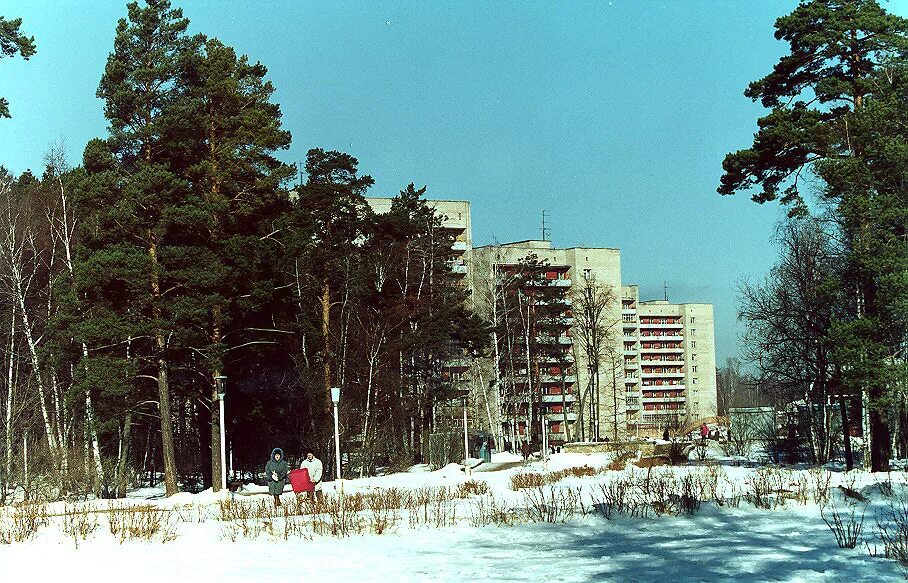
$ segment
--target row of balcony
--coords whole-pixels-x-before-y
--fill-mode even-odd
[[[559,384],[563,381],[560,375],[547,374],[543,373],[540,379],[542,383],[551,384],[555,383]],[[572,374],[567,374],[563,379],[566,384],[576,383],[576,375]],[[526,381],[526,375],[524,371],[522,371],[516,375],[516,379],[520,381]]]
[[[682,396],[674,397],[647,397],[644,393],[643,400],[644,403],[682,403],[686,401],[686,397]]]
[[[640,363],[644,366],[683,366],[684,362],[683,358],[672,359],[662,358],[656,359],[641,359]]]
[[[556,343],[561,344],[568,345],[572,344],[572,339],[565,334],[559,335],[558,337],[554,337],[546,334],[540,334],[537,339],[538,342],[545,344],[552,344]]]
[[[556,422],[563,421],[565,416],[564,413],[547,413],[545,416],[547,420]],[[566,415],[569,422],[577,420],[577,414],[573,412],[568,412]]]
[[[685,336],[679,335],[669,335],[640,335],[638,339],[642,342],[657,341],[683,341]]]
[[[647,384],[647,382],[652,383],[652,381],[644,381],[643,388],[644,390],[657,391],[663,391],[668,390],[677,391],[681,391],[686,389],[686,385],[682,383],[672,384],[663,384],[661,385]]]
[[[568,403],[572,403],[576,401],[576,396],[572,393],[566,393],[562,395],[542,395],[542,402],[547,403],[560,404],[564,402]]]
[[[683,378],[685,375],[685,373],[680,371],[676,372],[646,372],[645,369],[642,373],[642,378]]]
[[[658,323],[646,323],[641,320],[639,324],[640,328],[655,329],[679,329],[683,328],[683,324],[679,322],[677,323],[664,323],[666,324]]]

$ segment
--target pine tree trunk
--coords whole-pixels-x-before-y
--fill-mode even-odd
[[[221,449],[220,422],[221,424],[218,388],[219,378],[223,375],[219,363],[212,372],[211,417],[210,427],[211,443],[212,488],[215,493],[227,485],[221,483],[222,472],[220,455]],[[219,346],[222,341],[222,328],[223,316],[221,306],[216,304],[212,310],[213,327],[210,340],[213,346]]]
[[[877,407],[871,407],[870,412],[870,423],[871,433],[870,438],[871,464],[871,472],[886,472],[890,471],[889,461],[891,457],[891,447],[890,434],[888,424],[885,418],[885,413],[880,411]]]
[[[323,381],[324,393],[327,403],[331,404],[331,390],[332,384],[331,369],[330,316],[330,285],[326,276],[322,281],[322,287],[320,300],[321,312],[321,327],[323,338],[322,365],[323,371]]]
[[[170,496],[178,492],[176,463],[173,436],[168,368],[168,364],[165,354],[166,344],[163,331],[158,327],[155,331],[155,342],[158,353],[157,368],[159,407],[166,496]],[[148,231],[148,251],[152,263],[151,278],[151,287],[154,319],[159,321],[161,317],[160,301],[162,302],[159,275],[159,264],[157,254],[157,246],[152,232]]]
[[[120,436],[119,453],[117,462],[116,479],[116,498],[125,498],[128,488],[128,478],[127,471],[129,458],[131,457],[131,436],[132,414],[131,410],[127,410],[125,416],[123,425]]]

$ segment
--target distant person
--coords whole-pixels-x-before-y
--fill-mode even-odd
[[[669,431],[668,428],[665,428],[663,434],[662,439],[665,441],[670,441]]]
[[[316,499],[321,503],[323,500],[323,491],[322,487],[323,467],[321,460],[314,456],[313,452],[309,451],[300,465],[300,469],[307,469],[310,479],[314,485],[314,491],[310,490],[308,493],[309,500],[312,501]]]
[[[531,453],[531,449],[530,445],[528,441],[524,441],[521,445],[521,451],[524,461],[527,461]]]
[[[269,492],[274,498],[275,506],[281,506],[280,496],[288,482],[288,476],[289,470],[287,462],[284,458],[284,454],[282,448],[273,448],[270,458],[265,467],[266,478],[268,483]]]
[[[708,426],[704,423],[703,423],[700,428],[700,435],[701,439],[705,441],[708,438],[709,432]]]

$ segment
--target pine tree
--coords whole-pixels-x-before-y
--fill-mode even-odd
[[[289,147],[291,135],[282,129],[280,107],[270,101],[274,88],[265,78],[267,69],[259,63],[253,64],[217,39],[198,39],[182,60],[178,86],[180,97],[174,109],[183,130],[181,142],[184,149],[171,166],[190,183],[188,196],[172,209],[173,223],[169,229],[168,242],[179,247],[183,256],[179,277],[184,287],[181,328],[193,330],[185,340],[203,357],[201,363],[211,398],[211,459],[215,490],[220,486],[220,439],[217,401],[218,379],[225,374],[227,354],[237,356],[233,351],[267,341],[246,332],[255,327],[254,316],[270,310],[276,285],[276,264],[270,260],[278,250],[275,223],[280,213],[288,209],[288,199],[281,185],[295,170],[274,157],[274,151]]]
[[[173,437],[169,355],[175,314],[169,309],[173,304],[166,296],[171,290],[167,263],[172,259],[161,245],[170,223],[169,210],[180,203],[187,193],[187,182],[174,172],[171,156],[179,151],[179,119],[173,111],[181,59],[192,43],[185,33],[188,23],[179,9],[172,9],[168,0],[148,0],[145,7],[130,2],[127,18],[119,21],[114,42],[97,94],[104,100],[110,135],[103,147],[95,141],[86,148],[86,170],[98,170],[105,176],[98,181],[90,181],[82,202],[85,223],[109,230],[110,238],[100,238],[87,248],[88,254],[97,253],[111,261],[109,268],[115,275],[120,265],[128,268],[122,279],[111,282],[115,287],[129,287],[135,294],[123,298],[124,303],[111,303],[115,310],[147,325],[152,342],[131,346],[144,360],[157,384],[166,491],[168,496],[178,491]],[[120,341],[132,344],[132,340],[124,338]],[[98,288],[87,280],[86,285]]]
[[[36,51],[34,37],[28,37],[20,32],[21,19],[6,20],[4,17],[0,16],[0,59],[7,57],[15,57],[17,54],[27,61]],[[0,96],[0,118],[10,118],[9,105],[8,101]]]
[[[908,46],[908,20],[887,13],[875,0],[809,0],[776,22],[776,38],[788,42],[791,51],[776,64],[772,73],[750,85],[745,95],[773,110],[758,121],[759,129],[750,148],[726,155],[719,194],[729,194],[759,186],[762,190],[752,197],[760,204],[780,197],[792,216],[805,216],[809,211],[800,189],[802,175],[814,171],[825,183],[822,197],[834,207],[846,247],[847,294],[854,299],[851,321],[838,326],[838,361],[852,387],[870,392],[871,467],[874,472],[887,469],[890,446],[886,395],[898,386],[871,371],[888,371],[887,361],[898,361],[904,337],[888,332],[881,317],[902,301],[881,292],[880,282],[902,281],[900,261],[869,261],[877,254],[889,255],[900,235],[898,221],[884,221],[882,230],[875,227],[887,213],[903,214],[904,200],[891,196],[893,171],[885,178],[867,170],[877,162],[871,133],[855,131],[872,114],[865,111],[877,101],[886,102],[893,73],[904,67]],[[904,131],[889,125],[889,139],[905,141]],[[889,100],[892,115],[906,106],[897,100]]]

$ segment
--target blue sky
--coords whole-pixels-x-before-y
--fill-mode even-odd
[[[787,47],[773,38],[773,21],[792,10],[797,2],[776,0],[744,1],[458,2],[408,2],[222,1],[186,0],[175,3],[191,21],[191,31],[215,36],[268,67],[294,145],[284,158],[299,162],[311,146],[344,150],[360,158],[360,168],[377,180],[370,195],[393,195],[411,181],[426,186],[431,197],[471,200],[474,244],[539,237],[542,210],[546,208],[554,245],[620,247],[624,283],[639,283],[644,298],[661,298],[665,281],[671,301],[714,303],[718,362],[738,354],[742,327],[736,320],[738,281],[762,277],[775,259],[772,232],[782,213],[776,205],[756,205],[746,196],[720,197],[716,192],[724,154],[748,146],[762,109],[742,96],[747,83],[766,74]],[[23,18],[23,30],[37,38],[38,52],[30,61],[0,60],[0,93],[10,101],[13,120],[0,120],[0,163],[16,172],[40,168],[43,153],[53,141],[65,140],[72,161],[78,163],[86,140],[106,133],[101,103],[94,95],[114,36],[116,20],[126,15],[125,1],[0,0],[0,15]],[[908,3],[892,2],[886,8],[908,17]]]

